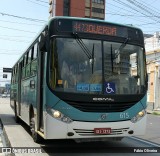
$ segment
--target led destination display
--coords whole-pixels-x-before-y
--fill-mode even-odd
[[[128,37],[128,28],[126,27],[121,26],[116,24],[112,24],[105,22],[96,22],[88,21],[90,22],[83,20],[70,20],[62,19],[58,21],[58,32],[68,32],[87,33],[92,34],[103,35],[119,37]]]
[[[114,26],[103,25],[94,23],[90,23],[78,22],[73,22],[73,31],[78,32],[98,34],[105,35],[117,36],[117,34],[118,28]]]

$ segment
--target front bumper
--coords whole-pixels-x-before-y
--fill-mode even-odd
[[[140,135],[144,135],[146,126],[146,114],[141,120],[137,121],[139,122],[133,123],[129,120],[127,121],[107,122],[85,122],[73,121],[73,122],[68,124],[58,120],[48,114],[45,116],[44,133],[44,138],[47,139],[72,139],[99,138],[111,138],[120,137]],[[111,128],[111,133],[109,134],[98,134],[98,135],[94,133],[94,128]]]

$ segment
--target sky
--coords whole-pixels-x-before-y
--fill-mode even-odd
[[[4,86],[4,84],[11,78],[9,73],[7,79],[2,79],[3,71],[3,67],[12,67],[19,57],[20,57],[36,35],[42,28],[44,24],[48,21],[49,13],[48,14],[49,7],[48,0],[0,0],[0,86]],[[160,8],[158,8],[160,5],[160,0],[143,0],[139,1],[133,0],[106,0],[106,4],[105,19],[107,21],[116,23],[133,25],[142,29],[144,33],[150,34],[154,34],[156,31],[160,31]]]

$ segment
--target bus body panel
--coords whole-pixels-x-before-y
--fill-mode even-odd
[[[18,84],[13,84],[15,85],[11,85],[11,96],[10,97],[11,101],[10,102],[11,108],[14,108],[14,105],[17,100],[18,103]]]
[[[117,137],[132,136],[132,135],[127,133],[130,131],[134,131],[133,135],[142,135],[145,133],[146,121],[147,115],[144,116],[141,120],[136,123],[132,123],[130,120],[126,121],[114,122],[83,122],[73,121],[72,123],[68,124],[65,123],[54,118],[47,114],[45,118],[45,139],[64,139],[69,138],[67,139],[84,138],[93,138],[112,137]],[[111,128],[112,130],[111,134],[107,135],[98,135],[94,134],[94,128]],[[75,135],[71,136],[66,135],[70,132],[71,132]]]
[[[65,115],[74,120],[83,121],[103,121],[107,122],[123,120],[130,119],[134,117],[138,112],[144,109],[141,104],[140,102],[139,102],[129,109],[128,109],[123,112],[112,112],[108,113],[102,112],[101,113],[97,112],[98,113],[92,112],[83,112],[71,106],[70,106],[66,103],[62,101],[61,101],[54,107],[53,108],[53,109],[58,110],[64,114]],[[102,114],[104,114],[108,117],[104,120],[102,120],[101,117]]]
[[[51,92],[50,91],[47,86],[46,91],[46,97],[47,97],[45,102],[47,107],[52,108],[52,109],[60,111],[62,113],[73,120],[82,121],[92,121],[92,122],[96,121],[100,122],[102,121],[104,122],[119,121],[130,119],[132,119],[137,113],[146,108],[146,97],[145,95],[141,101],[134,104],[133,106],[126,110],[122,112],[102,112],[83,112],[73,107],[65,102],[61,100],[57,97]],[[104,114],[108,117],[104,120],[102,120],[101,117],[102,114]]]
[[[36,77],[33,77],[22,81],[21,86],[21,100],[20,104],[21,106],[20,115],[21,113],[20,118],[29,125],[30,123],[29,114],[30,116],[29,111],[30,107],[33,106],[31,107],[36,108]],[[32,80],[33,81],[35,82],[35,88],[31,88],[30,84]],[[18,100],[15,101],[18,103]],[[36,111],[35,112],[36,114]],[[27,112],[29,113],[26,113]]]

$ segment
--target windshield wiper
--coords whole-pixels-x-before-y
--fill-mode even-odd
[[[113,52],[112,43],[110,48],[111,52],[111,62],[112,72],[113,74]]]
[[[90,51],[87,47],[82,40],[78,35],[78,34],[73,32],[73,34],[77,43],[78,43],[81,48],[88,58],[88,59],[92,59],[92,55]]]
[[[94,45],[93,43],[92,54],[92,58],[90,59],[92,66],[92,73],[93,75],[94,63]]]
[[[82,39],[78,36],[78,34],[73,32],[73,34],[77,43],[78,43],[84,53],[85,53],[89,60],[92,66],[92,73],[93,75],[94,63],[94,44],[93,42],[92,54],[90,51],[84,43]]]
[[[119,48],[115,50],[115,54],[114,59],[116,59],[120,54],[126,45],[129,39],[130,38],[126,38],[126,40],[121,44]]]

